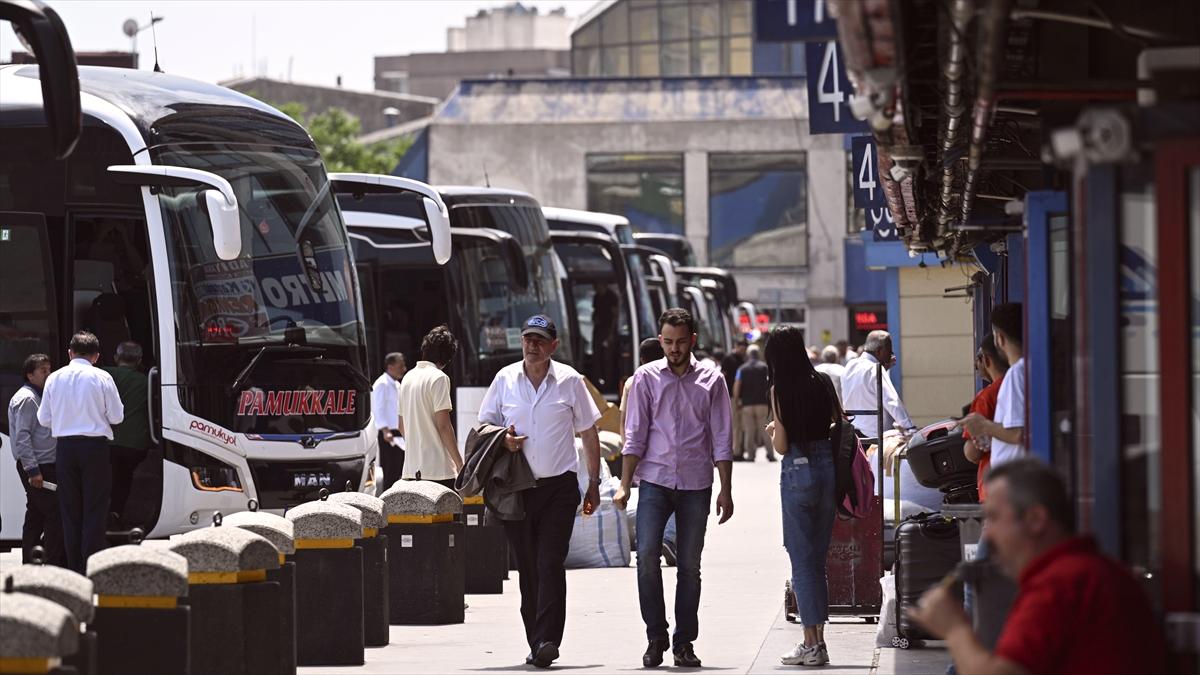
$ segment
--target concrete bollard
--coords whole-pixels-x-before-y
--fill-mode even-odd
[[[73,669],[79,675],[95,675],[97,671],[97,640],[95,632],[88,626],[94,617],[93,584],[91,580],[73,571],[61,567],[42,565],[35,548],[35,564],[20,566],[0,573],[0,587],[11,580],[13,591],[45,598],[70,611],[80,628],[78,649],[63,661],[64,665]]]
[[[386,530],[388,535],[390,582],[389,620],[394,625],[421,625],[462,623],[464,619],[465,572],[464,525],[453,518],[462,512],[462,499],[453,491],[436,483],[418,480],[397,482],[381,496],[386,505],[389,524]]]
[[[254,510],[258,504],[251,499],[252,510],[235,513],[224,518],[224,525],[245,529],[264,537],[274,545],[279,554],[280,567],[267,570],[267,580],[280,584],[280,608],[278,631],[281,656],[276,668],[264,668],[261,672],[294,675],[297,667],[296,656],[296,580],[296,563],[286,558],[295,554],[293,523],[282,516]]]
[[[99,674],[104,675],[127,675],[144,673],[148,675],[189,674],[190,607],[179,605],[179,599],[188,595],[188,563],[186,558],[168,550],[131,545],[123,545],[99,551],[88,558],[87,569],[97,599],[92,628],[97,635]],[[136,636],[136,644],[131,644],[129,636]]]
[[[189,565],[187,605],[191,608],[190,659],[192,675],[256,675],[277,665],[281,657],[280,641],[276,622],[279,615],[279,585],[266,580],[266,570],[279,568],[278,551],[266,538],[242,528],[222,526],[223,520],[219,513],[214,515],[214,526],[192,531],[172,539],[171,550],[187,559]]]
[[[58,603],[39,596],[12,591],[12,584],[6,581],[6,590],[0,594],[0,672],[23,674],[63,672],[60,667],[64,658],[74,654],[78,647],[79,625],[70,611]]]
[[[288,511],[286,517],[293,522],[295,538],[297,617],[297,663],[301,666],[332,665],[362,665],[365,661],[363,570],[363,550],[353,544],[364,534],[360,510],[345,504],[323,501],[304,503]]]
[[[503,592],[503,581],[508,577],[508,546],[506,533],[502,524],[485,522],[486,508],[481,494],[463,499],[463,519],[465,526],[465,593],[470,594],[499,594]]]
[[[360,492],[348,491],[330,495],[328,501],[352,506],[360,511],[363,523],[363,535],[355,543],[363,552],[364,582],[364,640],[367,647],[386,647],[390,642],[388,568],[387,537],[379,532],[388,526],[384,502],[377,497]]]

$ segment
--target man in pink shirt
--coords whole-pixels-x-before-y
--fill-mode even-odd
[[[734,514],[731,487],[732,448],[729,392],[720,369],[702,366],[692,354],[697,338],[694,320],[685,309],[669,309],[660,316],[660,340],[666,357],[642,366],[635,372],[626,412],[622,484],[613,501],[624,509],[633,480],[637,480],[640,489],[637,514],[638,584],[642,617],[647,627],[648,646],[642,661],[646,668],[660,665],[668,645],[672,647],[675,666],[700,667],[692,645],[698,634],[698,610],[701,586],[700,563],[712,495],[714,464],[722,480],[716,503],[719,524],[725,522]],[[673,513],[677,524],[677,588],[675,605],[676,627],[671,645],[669,641],[660,560],[664,527]]]

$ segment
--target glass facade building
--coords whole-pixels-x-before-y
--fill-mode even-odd
[[[804,74],[803,43],[756,43],[753,39],[753,0],[616,0],[572,33],[572,72],[577,77],[648,77],[782,75]]]

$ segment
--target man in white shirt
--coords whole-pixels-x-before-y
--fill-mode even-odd
[[[821,362],[815,365],[815,369],[829,377],[839,398],[841,398],[842,391],[841,386],[841,381],[845,368],[840,362],[841,358],[838,347],[829,345],[823,348],[820,357]]]
[[[549,317],[537,314],[525,321],[522,331],[523,360],[500,370],[480,403],[479,422],[509,428],[504,442],[510,452],[523,452],[538,485],[523,492],[525,519],[505,522],[507,538],[517,558],[521,596],[521,613],[530,650],[526,663],[547,669],[558,657],[566,618],[566,584],[564,564],[580,498],[576,470],[578,461],[574,441],[576,434],[582,437],[589,476],[588,491],[583,497],[583,513],[589,516],[599,504],[600,446],[595,424],[601,416],[586,387],[582,376],[569,366],[551,360],[559,344],[556,327]]]
[[[106,525],[111,493],[111,472],[109,443],[113,438],[112,426],[124,420],[124,409],[112,376],[94,365],[100,356],[100,346],[95,334],[81,331],[72,337],[69,347],[70,363],[47,378],[37,416],[39,422],[50,429],[57,445],[56,469],[65,548],[68,568],[85,575],[88,556],[105,548]]]
[[[895,359],[890,333],[880,330],[869,333],[861,356],[848,362],[841,376],[841,397],[844,410],[876,410],[878,406],[878,392],[876,376],[876,364],[883,364],[885,370],[883,374],[883,408],[904,431],[916,428],[899,397],[886,369],[894,363]],[[876,414],[860,415],[854,417],[853,425],[864,438],[874,439],[879,438],[878,419]]]
[[[450,393],[450,378],[442,371],[452,360],[457,350],[457,342],[446,325],[433,328],[424,338],[421,347],[421,359],[405,376],[399,387],[400,433],[404,436],[406,445],[403,478],[429,480],[453,489],[455,479],[463,465],[450,415],[453,408]]]
[[[1000,386],[994,419],[990,420],[974,412],[962,420],[961,425],[975,438],[990,437],[991,466],[994,467],[1024,456],[1026,452],[1024,435],[1025,413],[1025,366],[1023,358],[1023,306],[1019,303],[1007,303],[996,306],[992,311],[991,322],[996,346],[1004,353],[1011,365]]]
[[[382,485],[377,489],[380,494],[401,478],[405,460],[405,451],[400,445],[399,400],[400,383],[408,369],[403,353],[393,352],[385,356],[385,372],[376,379],[372,387],[371,406],[374,423],[378,430],[379,450],[379,461],[382,465],[383,473]]]

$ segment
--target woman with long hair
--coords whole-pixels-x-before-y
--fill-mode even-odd
[[[826,559],[835,518],[835,496],[834,457],[831,442],[831,427],[837,407],[828,377],[817,372],[811,363],[802,330],[793,326],[778,326],[771,331],[766,342],[766,360],[771,387],[770,398],[773,421],[766,426],[774,451],[782,455],[780,485],[784,544],[791,560],[792,582],[805,638],[780,659],[784,665],[819,666],[830,662],[824,638],[824,625],[828,620],[828,589],[826,575]]]

